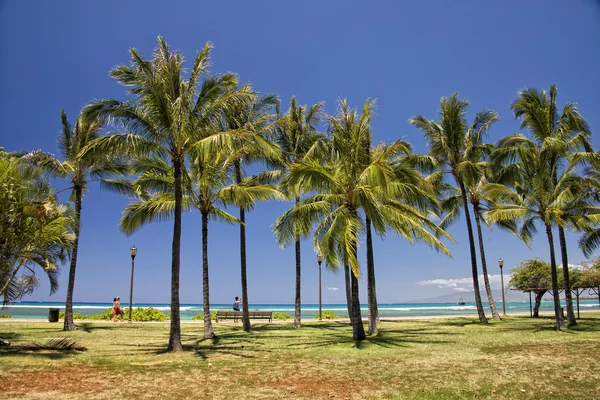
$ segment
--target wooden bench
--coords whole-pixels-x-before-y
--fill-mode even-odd
[[[220,319],[224,320],[231,319],[235,320],[239,319],[241,320],[244,314],[240,311],[217,311],[216,318],[216,322],[218,323]],[[249,319],[267,319],[272,323],[272,317],[273,311],[249,311]]]

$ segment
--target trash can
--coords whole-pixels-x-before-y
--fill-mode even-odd
[[[48,318],[49,322],[58,322],[59,320],[59,308],[50,308]]]

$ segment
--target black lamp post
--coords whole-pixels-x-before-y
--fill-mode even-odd
[[[323,256],[321,254],[317,254],[317,259],[319,267],[319,320],[322,320],[322,301],[321,282],[321,265],[323,260]]]
[[[137,252],[137,249],[134,244],[134,246],[130,248],[130,253],[132,261],[131,272],[130,287],[129,308],[129,312],[128,319],[131,324],[132,321],[132,315],[133,301],[132,303],[133,295],[133,290],[134,268],[134,260],[136,256]]]
[[[503,316],[506,316],[505,297],[504,289],[503,274],[503,260],[501,257],[498,261],[499,266],[501,271],[501,280],[502,292],[503,312]]]

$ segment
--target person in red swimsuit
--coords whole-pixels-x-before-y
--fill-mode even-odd
[[[121,313],[120,306],[120,302],[118,297],[115,297],[113,300],[113,313],[112,320],[114,323],[119,316],[120,318]]]

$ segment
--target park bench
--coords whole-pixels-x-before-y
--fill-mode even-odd
[[[226,320],[229,319],[237,320],[238,319],[242,320],[243,313],[240,311],[217,311],[216,318],[216,322],[219,322],[220,319]],[[268,319],[270,323],[272,320],[272,311],[249,311],[249,319]]]

